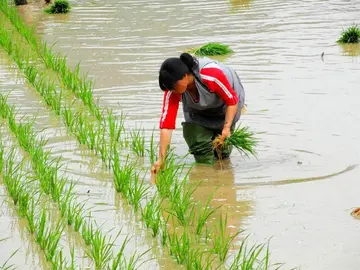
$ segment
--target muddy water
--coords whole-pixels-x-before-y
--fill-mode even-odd
[[[22,14],[28,22],[37,24],[37,32],[50,42],[57,41],[54,49],[68,55],[68,61],[73,65],[81,61],[83,70],[96,79],[95,93],[100,99],[101,105],[124,111],[128,114],[128,126],[142,123],[148,132],[157,126],[161,108],[162,94],[157,85],[157,74],[159,66],[166,57],[177,55],[183,50],[211,41],[228,43],[235,52],[232,56],[221,60],[237,69],[246,90],[247,113],[242,116],[243,123],[259,134],[258,159],[244,159],[236,152],[224,169],[197,166],[190,175],[190,182],[204,180],[204,184],[196,193],[196,199],[205,201],[216,186],[221,185],[214,197],[218,204],[223,204],[229,214],[229,222],[232,229],[245,229],[252,234],[254,240],[263,241],[273,236],[271,246],[273,261],[286,262],[286,268],[299,266],[303,269],[357,269],[360,264],[360,222],[349,215],[353,207],[360,206],[358,177],[359,173],[359,125],[358,92],[360,81],[360,46],[340,46],[335,43],[342,29],[357,21],[360,13],[360,3],[356,1],[293,1],[281,2],[272,0],[262,1],[159,1],[83,1],[72,2],[72,12],[64,16],[50,16],[40,12],[39,1],[22,8]],[[108,211],[97,212],[100,220],[108,220],[117,215],[122,218],[121,205],[115,210],[116,197],[108,198],[112,188],[90,178],[107,179],[96,172],[88,178],[88,169],[79,166],[90,159],[75,148],[73,141],[71,150],[63,146],[68,139],[65,135],[53,141],[52,145],[58,155],[64,155],[68,162],[74,160],[72,172],[80,176],[83,186],[92,185],[97,195],[93,200],[104,202]],[[181,134],[182,114],[180,110],[173,141],[179,154],[186,154],[186,146]],[[19,94],[24,105],[30,107],[31,98],[24,98]]]

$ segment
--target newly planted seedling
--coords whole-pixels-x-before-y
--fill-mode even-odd
[[[200,184],[200,183],[192,189],[188,189],[186,185],[186,181],[178,182],[180,181],[175,181],[175,185],[170,198],[171,204],[171,210],[167,211],[171,214],[177,217],[177,219],[182,226],[187,226],[192,222],[195,208],[195,204],[192,200],[192,196],[195,191]]]
[[[130,131],[131,137],[131,148],[132,150],[137,156],[142,157],[145,155],[145,136],[144,129],[136,129]]]
[[[146,227],[151,229],[153,237],[157,236],[158,235],[161,224],[161,205],[160,207],[161,202],[155,197],[153,197],[146,205],[142,211],[142,218],[145,223]]]
[[[241,233],[241,231],[237,231],[234,235],[230,235],[226,233],[227,225],[227,213],[226,213],[224,221],[222,215],[220,216],[219,225],[217,229],[215,231],[212,237],[213,249],[214,253],[218,255],[220,262],[224,262],[226,258],[231,244],[235,237]]]
[[[171,235],[169,235],[169,241],[170,255],[174,257],[179,264],[185,264],[186,260],[188,259],[191,246],[190,245],[190,238],[189,233],[185,230],[179,238],[175,232]]]
[[[127,196],[129,203],[134,206],[135,212],[139,209],[141,200],[142,198],[146,197],[149,186],[145,186],[144,180],[140,180],[140,178],[139,173],[135,173],[134,172],[132,181],[130,183],[130,188],[128,193]]]

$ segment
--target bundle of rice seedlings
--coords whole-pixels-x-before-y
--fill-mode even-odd
[[[55,0],[54,2],[49,8],[45,9],[45,12],[52,14],[68,13],[69,12],[71,8],[69,3],[68,0]]]
[[[234,130],[230,136],[223,141],[221,139],[221,135],[219,135],[214,139],[213,143],[213,147],[216,152],[220,160],[222,159],[222,150],[227,147],[232,146],[236,148],[239,151],[247,156],[251,155],[256,156],[257,154],[255,148],[257,144],[257,140],[254,136],[253,132],[249,131],[248,127],[241,127],[239,126]]]
[[[233,52],[234,51],[230,49],[228,45],[226,45],[218,43],[209,43],[205,45],[196,49],[190,50],[189,52],[199,56],[206,56],[225,55]]]
[[[356,43],[360,42],[360,30],[357,25],[354,25],[343,31],[340,37],[337,42],[340,43]]]

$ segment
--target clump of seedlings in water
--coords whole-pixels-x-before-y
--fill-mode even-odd
[[[343,31],[340,37],[337,41],[339,43],[347,44],[350,43],[359,43],[360,41],[360,28],[356,25],[354,25],[347,28],[347,29]]]
[[[185,229],[184,231],[180,237],[175,233],[174,233],[170,235],[169,233],[169,239],[168,237],[170,250],[170,255],[174,257],[179,264],[185,264],[186,260],[187,260],[190,249],[190,238],[189,234]]]
[[[137,156],[142,157],[145,155],[145,138],[144,129],[136,129],[130,131],[131,137],[131,148],[132,150]]]
[[[55,0],[53,4],[48,8],[45,9],[45,12],[51,14],[60,14],[67,13],[69,12],[71,8],[69,3],[68,0]]]
[[[226,234],[227,222],[227,213],[224,220],[222,215],[220,216],[219,225],[214,233],[212,238],[213,248],[214,253],[218,255],[218,257],[221,262],[225,262],[231,244],[235,237],[241,233],[241,231],[238,231],[233,235]]]
[[[169,213],[176,217],[180,225],[184,226],[191,225],[190,223],[193,219],[194,212],[195,208],[195,204],[192,200],[192,196],[197,188],[201,183],[198,184],[195,188],[191,189],[186,189],[186,182],[185,180],[181,182],[176,181],[170,197],[171,205],[171,210],[168,210]]]
[[[229,48],[229,46],[224,44],[213,42],[211,42],[207,44],[195,49],[189,51],[189,52],[199,56],[208,56],[225,55],[231,53],[233,53],[233,50]]]
[[[153,237],[157,236],[159,232],[161,224],[161,202],[155,197],[153,197],[146,205],[142,210],[142,218],[147,228],[151,228]]]

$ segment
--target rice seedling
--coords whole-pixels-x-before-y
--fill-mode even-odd
[[[26,218],[28,222],[28,228],[31,234],[32,232],[32,235],[35,231],[36,223],[34,216],[35,218],[35,208],[38,203],[39,202],[34,200],[36,199],[34,197],[30,197],[29,204],[28,202],[28,207],[26,213]]]
[[[249,236],[245,236],[247,237],[243,240],[239,249],[237,252],[233,261],[228,270],[235,270],[262,269],[266,270],[270,269],[270,259],[269,244],[268,242],[266,250],[265,249],[266,243],[257,245],[253,245],[249,250],[246,244]],[[274,269],[280,269],[282,266],[282,264],[274,264],[272,265],[278,267]],[[261,255],[264,250],[265,250],[265,255]]]
[[[159,146],[155,146],[154,137],[154,130],[153,128],[152,134],[150,138],[150,142],[149,149],[146,149],[147,152],[149,156],[150,162],[150,164],[154,164],[158,158],[157,151],[157,147]]]
[[[140,157],[144,157],[145,153],[145,136],[144,129],[135,129],[137,130],[132,130],[130,131],[131,137],[131,148],[134,153],[138,156]]]
[[[137,264],[142,256],[143,257],[146,253],[150,251],[150,249],[138,255],[136,251],[133,253],[129,260],[128,261],[124,255],[124,251],[127,244],[130,240],[128,236],[127,235],[120,248],[120,249],[115,257],[112,262],[111,266],[111,270],[133,270],[138,269],[141,265],[145,263],[145,261],[144,261],[139,265],[137,265]]]
[[[109,129],[109,136],[113,142],[119,142],[121,135],[125,130],[125,124],[124,126],[125,117],[123,113],[122,112],[118,120],[114,117],[113,112],[112,110],[108,110],[108,113],[106,118],[107,122],[107,125]]]
[[[62,250],[60,250],[54,257],[53,261],[53,265],[52,269],[54,270],[59,269],[70,269],[67,266],[67,262],[65,258],[63,256]]]
[[[153,197],[146,205],[142,210],[141,215],[146,227],[151,229],[153,237],[157,236],[158,235],[161,224],[161,202],[155,197]]]
[[[197,249],[191,248],[189,251],[186,261],[186,269],[191,270],[209,270],[214,268],[213,262],[215,258],[210,254],[207,255],[206,258],[204,257],[205,251],[201,251],[198,247]],[[214,269],[217,269],[220,267],[218,267]]]
[[[119,157],[118,153],[114,147],[113,162],[113,168],[114,178],[113,178],[116,191],[119,192],[123,193],[126,198],[129,194],[130,189],[131,185],[131,181],[133,178],[135,174],[135,163],[131,162],[128,154],[125,162],[126,163],[121,166]]]
[[[55,0],[54,2],[49,8],[45,9],[45,12],[51,14],[59,14],[68,13],[71,9],[70,5],[68,1],[69,0]]]
[[[167,160],[166,158],[166,163],[163,170],[162,170],[157,174],[156,175],[156,186],[159,193],[163,198],[166,198],[171,196],[171,188],[172,184],[176,181],[177,177],[182,173],[185,167],[185,163],[182,164],[175,160],[174,156],[168,156]]]
[[[145,197],[146,197],[149,186],[147,188],[145,185],[145,181],[140,179],[139,173],[134,173],[132,179],[130,183],[130,188],[127,195],[127,198],[130,204],[134,206],[135,213],[136,212],[137,212],[140,206],[141,199]]]
[[[170,255],[174,257],[179,264],[185,264],[187,259],[188,259],[190,248],[190,238],[189,234],[185,229],[180,238],[175,232],[171,236],[169,233],[169,241]]]
[[[65,228],[61,220],[59,220],[54,228],[47,229],[46,236],[44,242],[44,246],[43,248],[45,252],[45,255],[48,261],[52,261],[56,253],[61,236]]]
[[[92,240],[94,236],[95,230],[92,222],[89,221],[87,224],[85,221],[82,225],[81,233],[82,237],[84,240],[86,245],[90,245]]]
[[[337,43],[359,43],[360,41],[360,28],[356,25],[352,25],[342,32],[340,37],[337,41]]]
[[[209,205],[213,198],[213,196],[216,190],[215,189],[209,197],[204,207],[202,207],[200,206],[197,212],[198,214],[198,221],[196,227],[195,234],[197,235],[201,235],[201,234],[206,223],[206,222],[209,218],[215,211],[221,207],[222,206],[219,206],[215,208],[210,208],[210,206]]]
[[[83,203],[75,203],[73,199],[67,206],[67,213],[66,215],[67,219],[67,223],[68,225],[72,225],[75,221],[77,217],[79,223],[80,221],[80,225],[79,224],[78,224],[76,232],[77,230],[78,232],[79,226],[80,226],[83,218],[81,215],[82,213],[83,208],[84,210],[85,204]]]
[[[217,229],[215,231],[212,238],[213,248],[214,253],[218,255],[219,259],[221,262],[225,262],[230,246],[235,237],[241,233],[241,231],[238,231],[232,235],[230,235],[226,234],[227,220],[227,212],[224,221],[223,219],[223,215],[220,216],[219,225]]]
[[[233,50],[228,47],[230,46],[215,42],[211,42],[207,44],[195,49],[190,50],[189,52],[199,56],[206,56],[225,55],[231,53],[233,53]]]
[[[230,147],[234,147],[240,152],[246,155],[247,156],[249,156],[249,154],[256,156],[256,153],[255,148],[257,144],[257,139],[254,138],[254,133],[248,130],[248,127],[239,127],[234,130],[230,136],[230,137],[226,138],[224,142],[222,142],[221,137],[221,135],[219,135],[214,139],[213,143],[213,147],[217,154],[220,160],[222,157],[222,152],[225,148]]]
[[[194,212],[195,208],[195,203],[191,200],[193,194],[197,188],[201,183],[198,184],[195,188],[191,189],[186,189],[186,181],[178,182],[180,181],[175,181],[175,185],[170,198],[171,204],[171,210],[167,210],[167,212],[176,217],[180,225],[185,226],[190,225],[190,223],[193,219]]]
[[[168,221],[170,217],[170,215],[169,215],[166,220],[162,222],[161,229],[161,243],[164,247],[166,245],[168,237],[169,237],[168,225]]]
[[[116,240],[117,236],[112,242],[109,238],[110,243],[107,243],[107,239],[105,235],[104,237],[99,229],[97,229],[93,234],[91,239],[90,246],[90,252],[87,252],[88,256],[92,258],[95,264],[96,269],[106,269],[107,264],[111,259],[113,255],[112,249]]]

